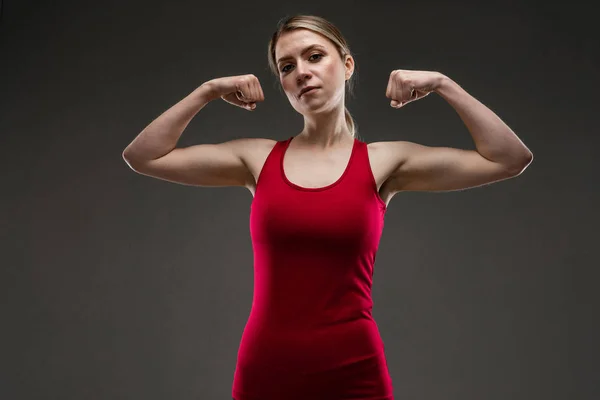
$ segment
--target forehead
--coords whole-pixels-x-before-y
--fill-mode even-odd
[[[333,44],[328,39],[321,35],[306,29],[298,29],[284,33],[278,40],[275,49],[276,60],[277,58],[293,56],[301,52],[306,47],[310,45],[320,45],[329,50],[334,48]]]

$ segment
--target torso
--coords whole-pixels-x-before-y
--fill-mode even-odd
[[[300,146],[296,146],[293,139],[284,157],[284,171],[288,180],[300,186],[310,188],[324,187],[338,180],[344,171],[348,163],[351,151],[351,143],[339,149],[329,150],[323,154],[315,154],[314,150],[307,150]],[[385,142],[376,142],[367,144],[370,165],[381,198],[387,206],[394,194],[389,189],[386,183],[394,169],[392,163],[384,158],[381,150]],[[247,165],[254,179],[247,187],[254,197],[256,183],[267,157],[277,142],[271,139],[256,139],[256,146],[250,146],[244,157]]]

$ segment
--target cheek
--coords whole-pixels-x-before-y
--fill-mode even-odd
[[[293,88],[289,85],[285,86],[283,86],[283,89],[286,95],[289,99],[291,101],[295,100],[295,93]]]
[[[280,80],[281,86],[285,94],[291,102],[292,101],[298,101],[297,97],[298,87],[298,86],[295,81],[291,78],[287,79],[285,78]]]
[[[289,93],[291,90],[292,92],[292,82],[290,79],[286,79],[284,76],[284,78],[280,78],[280,85],[283,90],[287,93]]]
[[[330,76],[336,75],[338,72],[338,66],[332,63],[331,63],[326,66],[326,73]]]
[[[330,65],[328,68],[328,72],[329,76],[337,80],[345,81],[345,70],[337,65]]]
[[[288,93],[292,91],[292,86],[290,82],[285,80],[284,79],[281,83],[282,88]]]

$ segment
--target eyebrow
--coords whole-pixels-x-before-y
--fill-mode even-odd
[[[317,44],[313,44],[313,45],[308,46],[301,51],[301,54],[304,54],[309,51],[315,48],[318,48],[324,50],[326,49],[322,46]],[[282,61],[293,57],[291,56],[285,56],[283,57],[282,57],[277,60],[277,64],[278,64]]]

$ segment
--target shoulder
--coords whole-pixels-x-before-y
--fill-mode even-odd
[[[241,149],[255,149],[263,147],[274,146],[277,142],[277,140],[266,138],[240,138],[236,139],[233,139],[228,142],[233,144],[237,147]]]
[[[407,141],[379,141],[375,142],[367,143],[368,152],[371,159],[376,162],[386,165],[387,169],[394,169],[399,167],[405,160],[411,149],[415,144]]]
[[[229,142],[234,145],[236,153],[245,161],[250,160],[258,156],[259,157],[266,152],[270,152],[278,141],[273,139],[265,138],[242,138],[238,139],[235,139]]]
[[[258,138],[254,140],[253,146],[253,150],[257,153],[261,154],[265,152],[270,152],[275,146],[278,142],[278,140],[267,138]]]
[[[268,156],[279,141],[277,140],[266,138],[245,138],[239,140],[237,148],[238,149],[238,153],[242,161],[246,166],[252,177],[253,177],[247,185],[247,187],[254,195],[254,190],[256,183]]]
[[[409,150],[410,143],[403,141],[380,141],[366,144],[369,161],[376,182],[381,189],[381,194],[385,201],[389,201],[388,190],[389,183],[394,177],[399,169],[406,161]]]

